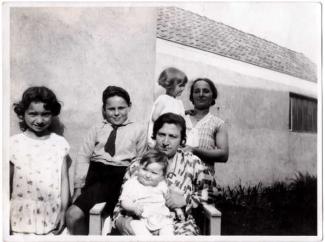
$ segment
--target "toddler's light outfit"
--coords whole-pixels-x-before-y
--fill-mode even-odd
[[[120,201],[126,200],[130,200],[138,205],[144,209],[142,215],[136,223],[140,222],[151,232],[159,230],[170,231],[171,235],[173,232],[173,222],[170,213],[169,209],[165,206],[165,196],[168,190],[166,182],[162,180],[156,187],[150,186],[145,186],[139,182],[137,177],[135,176],[126,181],[127,182],[123,185],[123,189],[120,197]],[[146,231],[139,231],[143,235],[149,233]]]

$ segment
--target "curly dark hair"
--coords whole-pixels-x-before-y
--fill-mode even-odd
[[[217,99],[218,93],[217,89],[214,84],[210,79],[206,78],[198,78],[194,80],[191,86],[190,92],[190,96],[189,98],[190,100],[194,105],[193,100],[193,95],[194,87],[195,83],[199,81],[203,81],[207,82],[210,87],[210,88],[212,92],[212,96],[213,102],[212,100],[211,106],[215,104],[215,100]]]
[[[61,105],[57,99],[56,96],[53,91],[48,88],[44,86],[36,86],[28,88],[24,93],[23,93],[21,101],[18,102],[13,104],[14,108],[14,111],[17,115],[20,120],[21,120],[19,124],[22,131],[25,131],[27,128],[27,126],[23,117],[24,117],[25,112],[28,108],[32,102],[41,102],[45,104],[44,107],[47,110],[51,111],[52,115],[55,116],[59,115],[59,114],[61,110]]]
[[[154,122],[153,129],[152,139],[155,140],[158,132],[162,127],[165,123],[170,124],[174,124],[180,126],[181,130],[181,144],[182,146],[185,145],[186,141],[186,124],[185,119],[181,116],[174,113],[166,113],[164,114],[163,114]]]

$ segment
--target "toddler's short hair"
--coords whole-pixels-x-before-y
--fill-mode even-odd
[[[162,165],[163,169],[163,175],[166,175],[168,163],[168,158],[166,154],[162,152],[155,149],[151,149],[145,153],[144,154],[140,160],[140,165],[146,167],[150,164],[154,163],[158,163]]]
[[[162,71],[158,79],[158,81],[159,85],[160,85],[166,89],[170,89],[173,88],[174,85],[179,83],[186,84],[188,81],[188,79],[185,73],[178,69],[173,67],[169,67]]]

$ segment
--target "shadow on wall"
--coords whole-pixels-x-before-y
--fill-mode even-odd
[[[65,127],[63,123],[61,122],[59,117],[57,116],[58,117],[54,117],[51,124],[51,131],[61,136],[64,136]],[[68,168],[70,168],[72,164],[72,160],[69,154],[67,157],[67,162]]]
[[[65,128],[64,124],[60,121],[59,117],[54,117],[52,121],[50,129],[51,129],[51,131],[61,136],[64,136],[64,132]]]

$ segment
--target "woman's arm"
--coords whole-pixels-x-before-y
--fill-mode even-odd
[[[217,162],[226,162],[228,159],[229,154],[228,137],[228,133],[227,129],[225,125],[222,125],[218,131],[215,136],[216,146],[216,148],[211,150],[203,149],[197,147],[193,147],[192,150],[193,154],[194,154],[206,162],[212,163]]]
[[[66,156],[65,158],[62,165],[61,178],[61,206],[56,222],[56,230],[52,232],[55,234],[60,234],[64,228],[65,224],[65,214],[69,203],[70,191],[69,187],[68,168],[68,163],[67,165],[68,160]]]
[[[166,200],[166,204],[168,208],[172,209],[181,208],[185,206],[186,206],[186,200],[183,192],[178,189],[173,185],[172,184],[169,188],[168,192],[165,196]]]

